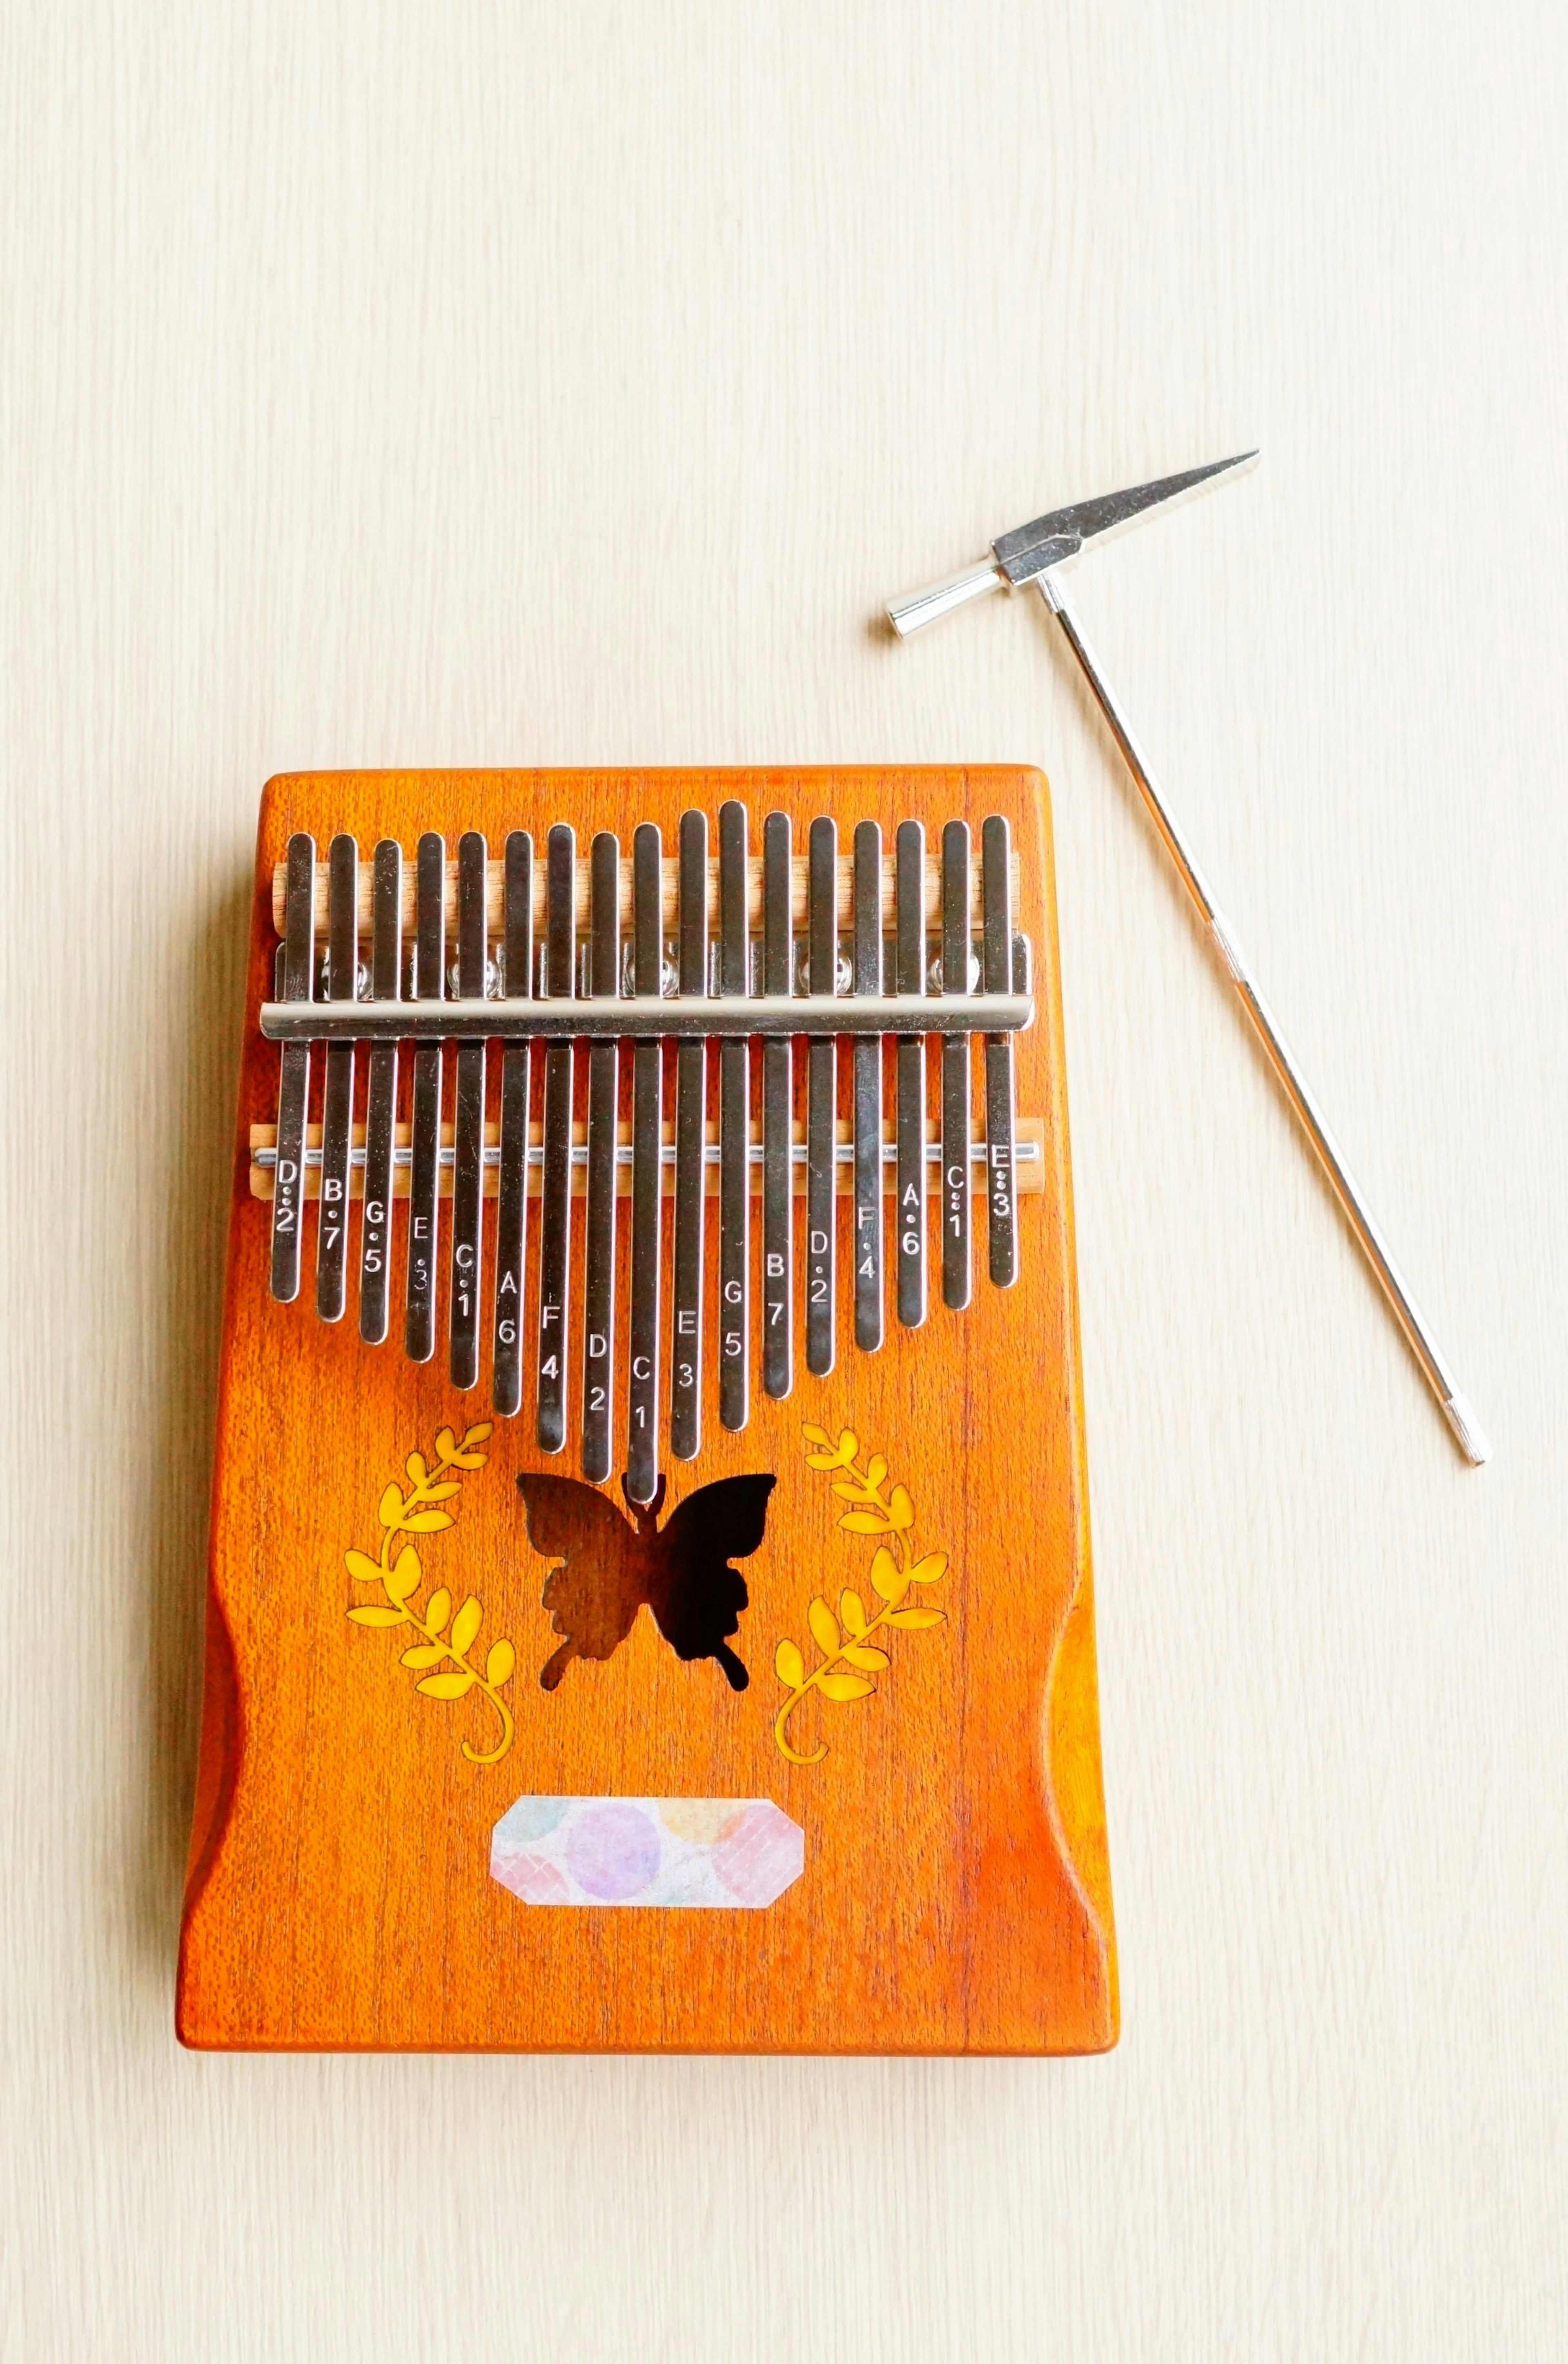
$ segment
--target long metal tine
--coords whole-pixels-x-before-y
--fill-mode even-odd
[[[879,1349],[884,1338],[882,1120],[883,1095],[883,1037],[856,1035],[852,1056],[854,1199],[853,1265],[856,1344],[865,1352]],[[857,994],[882,994],[883,943],[881,922],[882,831],[874,820],[858,823],[853,840],[854,986]]]
[[[681,1042],[676,1058],[675,1191],[670,1441],[675,1457],[691,1460],[699,1450],[701,1431],[702,1326],[706,1043],[702,1038]],[[679,839],[680,936],[679,984],[682,995],[706,993],[707,979],[706,873],[707,825],[705,814],[691,810],[681,817]]]
[[[515,1416],[521,1405],[521,1346],[526,1266],[526,1224],[531,1046],[524,1041],[507,1043],[503,1048],[493,1353],[493,1402],[498,1415]],[[504,873],[504,979],[508,997],[532,996],[533,987],[532,875],[533,846],[529,832],[514,830],[506,839]]]
[[[719,1125],[720,1169],[718,1366],[719,1420],[727,1431],[745,1428],[749,1414],[750,1341],[750,1170],[751,1045],[745,1037],[723,1042],[719,1055]],[[747,909],[748,814],[743,803],[727,799],[719,813],[719,995],[729,998],[750,995],[750,941]]]
[[[923,1034],[900,1034],[896,1049],[896,1299],[899,1322],[906,1327],[919,1327],[927,1315],[926,1116],[926,1058]],[[925,841],[922,824],[911,820],[900,824],[895,840],[896,980],[899,995],[923,996],[926,989]]]
[[[565,1443],[568,1344],[568,1301],[571,1232],[571,1161],[574,1052],[569,1042],[550,1046],[545,1060],[537,1425],[537,1442],[544,1452],[561,1451]],[[575,839],[571,825],[556,824],[549,831],[547,849],[547,931],[548,990],[552,998],[573,998],[575,991],[574,885]]]
[[[793,1385],[793,1178],[791,1155],[793,1110],[793,1042],[789,1036],[770,1036],[762,1044],[762,1388],[769,1398],[786,1398]],[[791,902],[791,824],[787,814],[777,811],[768,814],[763,829],[763,989],[768,996],[784,997],[792,992],[794,943]]]
[[[362,1343],[380,1345],[388,1335],[393,1220],[393,1181],[399,1048],[395,1042],[373,1045],[369,1057],[360,1274],[360,1333]],[[401,997],[403,850],[395,839],[378,842],[373,858],[371,999],[395,1003]]]
[[[971,1292],[971,1063],[968,1033],[945,1037],[942,1056],[942,1240],[943,1300],[950,1309],[962,1310],[969,1304]],[[968,994],[970,983],[970,838],[967,823],[952,820],[944,828],[942,844],[942,977],[945,995]]]
[[[480,1297],[483,1254],[483,1165],[487,1045],[482,1041],[462,1043],[458,1049],[454,1139],[454,1186],[449,1316],[450,1380],[455,1388],[465,1389],[476,1385],[479,1367]],[[465,999],[485,998],[487,962],[486,891],[488,864],[486,840],[481,831],[467,831],[460,838],[458,852],[458,947],[459,995]]]
[[[346,1306],[347,1239],[356,1049],[351,1042],[333,1043],[328,1050],[323,1110],[322,1156],[317,1257],[317,1310],[319,1318],[329,1322],[341,1319]],[[358,846],[351,833],[335,834],[328,849],[328,999],[338,1003],[357,998],[358,951],[357,938]]]
[[[628,1373],[628,1495],[639,1504],[652,1502],[658,1491],[660,1452],[660,1314],[662,1250],[662,1043],[652,1040],[638,1043],[633,1053],[633,1144],[629,1349]],[[662,835],[655,824],[642,823],[633,838],[633,924],[634,987],[639,996],[657,996],[662,988]]]
[[[584,1262],[584,1311],[582,1427],[582,1461],[584,1477],[595,1483],[608,1478],[613,1464],[613,1382],[615,1354],[616,1174],[619,1050],[617,1041],[595,1039],[588,1054],[587,1191]],[[613,832],[596,832],[591,848],[590,992],[598,1000],[619,996],[620,940],[618,916],[619,844]]]
[[[814,1377],[830,1374],[835,1361],[835,1306],[837,1041],[812,1039],[807,1054],[807,1228],[806,1333],[806,1365]],[[808,910],[810,990],[815,997],[837,993],[837,831],[831,818],[814,820],[808,838]]]
[[[406,1276],[405,1341],[407,1357],[420,1363],[433,1355],[439,1220],[439,1165],[443,1072],[442,1045],[438,1043],[421,1043],[415,1054],[412,1112],[412,1154]],[[442,999],[445,988],[445,843],[439,833],[427,832],[419,839],[417,854],[415,998],[426,1002]]]
[[[995,1033],[985,1036],[986,1171],[989,1278],[995,1286],[1009,1287],[1017,1277],[1014,1146],[1014,1059],[1011,1037]],[[1013,941],[1010,898],[1010,831],[1006,817],[990,815],[982,829],[983,980],[985,991],[1010,991],[1012,981]]]
[[[271,1293],[277,1301],[292,1302],[300,1287],[300,1235],[303,1216],[305,1151],[310,1075],[310,1046],[306,1043],[286,1044],[281,1054],[276,1159],[271,1240]],[[280,999],[307,1002],[313,998],[315,972],[315,841],[307,832],[295,832],[287,847],[284,925]]]

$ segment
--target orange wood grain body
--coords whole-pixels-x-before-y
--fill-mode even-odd
[[[274,778],[261,802],[233,1191],[212,1520],[204,1726],[180,1964],[178,2033],[208,2047],[1050,2053],[1102,2050],[1116,2041],[1118,2008],[1099,1759],[1086,1489],[1056,931],[1045,781],[1024,768],[768,772],[318,774]],[[776,1474],[762,1546],[741,1566],[751,1598],[734,1641],[751,1682],[735,1693],[712,1659],[678,1660],[644,1609],[613,1656],[573,1661],[551,1694],[537,1679],[558,1638],[539,1597],[550,1566],[529,1547],[516,1477],[523,1469],[575,1477],[581,1308],[571,1342],[573,1441],[554,1457],[534,1444],[530,1351],[521,1415],[496,1423],[442,1533],[419,1538],[428,1578],[483,1602],[485,1634],[513,1641],[515,1745],[488,1767],[463,1757],[495,1735],[484,1699],[428,1700],[398,1660],[407,1636],[350,1622],[347,1549],[378,1550],[377,1500],[439,1430],[490,1419],[488,1325],[479,1388],[462,1396],[446,1374],[445,1263],[437,1356],[415,1366],[400,1349],[405,1210],[395,1216],[392,1337],[373,1350],[357,1337],[357,1215],[347,1318],[324,1326],[312,1307],[317,1210],[306,1216],[302,1297],[285,1308],[268,1298],[269,1207],[250,1193],[250,1126],[275,1118],[279,1057],[256,1029],[273,963],[272,872],[292,831],[353,831],[366,862],[376,838],[483,829],[495,855],[509,829],[571,821],[584,851],[593,831],[657,820],[672,851],[680,813],[746,802],[755,851],[769,809],[789,812],[799,849],[816,815],[834,816],[846,851],[856,820],[921,819],[934,845],[947,819],[1007,816],[1020,862],[1019,925],[1035,946],[1036,1024],[1018,1043],[1018,1112],[1044,1120],[1046,1189],[1018,1199],[1019,1280],[1005,1292],[987,1281],[984,1199],[974,1203],[974,1291],[967,1311],[944,1309],[933,1213],[930,1312],[918,1332],[898,1328],[888,1278],[887,1344],[873,1355],[854,1347],[848,1201],[840,1200],[838,1367],[810,1377],[798,1338],[794,1393],[773,1403],[754,1377],[749,1426],[722,1431],[710,1351],[699,1459],[671,1462],[665,1514],[695,1488],[743,1471]],[[771,1800],[805,1832],[804,1875],[760,1911],[528,1905],[490,1877],[492,1827],[524,1795]],[[774,1745],[777,1643],[790,1635],[810,1655],[807,1604],[867,1584],[871,1543],[839,1527],[843,1504],[806,1460],[801,1424],[852,1430],[913,1498],[917,1546],[951,1555],[929,1599],[947,1622],[892,1636],[874,1695],[850,1704],[806,1699],[792,1731],[824,1759],[795,1766]],[[628,1221],[622,1207],[617,1294],[617,1442],[623,1444]],[[536,1200],[528,1211],[528,1327],[538,1285]],[[582,1293],[582,1201],[573,1202],[573,1295]],[[710,1199],[706,1289],[716,1287],[717,1209]]]

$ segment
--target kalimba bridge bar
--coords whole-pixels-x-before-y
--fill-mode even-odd
[[[925,1321],[932,1266],[950,1309],[971,1300],[975,1196],[985,1207],[987,1279],[1005,1288],[1018,1276],[1017,1197],[1045,1186],[1044,1125],[1015,1116],[1012,1036],[1033,1020],[1030,946],[1015,929],[1016,864],[1006,819],[947,822],[930,850],[921,822],[859,823],[843,855],[833,820],[815,820],[798,853],[786,814],[769,813],[753,856],[747,808],[733,799],[720,808],[714,859],[706,813],[683,814],[672,859],[652,823],[635,829],[629,857],[606,831],[580,855],[572,826],[510,833],[497,861],[478,831],[462,835],[452,862],[439,833],[362,850],[352,837],[293,836],[274,883],[275,998],[261,1007],[261,1032],[281,1046],[277,1125],[250,1128],[251,1190],[272,1201],[271,1293],[287,1302],[301,1289],[305,1206],[316,1204],[316,1310],[329,1322],[346,1314],[356,1204],[359,1331],[368,1346],[388,1339],[400,1236],[404,1351],[421,1362],[436,1352],[439,1274],[446,1273],[451,1382],[475,1387],[488,1337],[495,1411],[518,1414],[530,1371],[539,1445],[562,1450],[575,1406],[584,1474],[607,1478],[622,1438],[628,1493],[647,1503],[658,1491],[661,1436],[684,1460],[700,1450],[704,1360],[715,1355],[721,1425],[746,1426],[752,1364],[769,1397],[791,1391],[798,1332],[811,1374],[833,1369],[842,1311],[860,1352],[883,1346],[888,1310],[908,1330]],[[582,1373],[569,1371],[575,1196],[587,1201],[581,1226]],[[617,1353],[617,1246],[629,1199],[626,1350]],[[838,1273],[839,1199],[850,1199],[850,1275]],[[706,1197],[717,1196],[717,1271],[706,1274]],[[530,1256],[536,1270],[533,1336],[522,1335]],[[971,1043],[984,1040],[978,1117]],[[761,1251],[753,1276],[752,1199],[760,1200]]]

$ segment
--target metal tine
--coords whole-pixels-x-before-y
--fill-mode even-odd
[[[837,1093],[837,1040],[829,1037],[811,1040],[808,1051],[807,1090],[807,1250],[806,1263],[806,1355],[807,1369],[817,1377],[831,1373],[835,1359],[835,1132]],[[831,818],[819,818],[812,822],[808,841],[808,946],[810,990],[815,997],[837,993],[837,831]]]
[[[726,1430],[744,1429],[749,1414],[750,1311],[750,1170],[751,1052],[749,1040],[726,1040],[720,1048],[719,1110],[720,1178],[718,1365],[719,1419]],[[743,803],[728,799],[719,811],[719,994],[728,998],[750,994],[750,939],[747,910],[748,814]]]
[[[762,1046],[762,1388],[771,1399],[786,1398],[793,1386],[793,1180],[791,1149],[793,1110],[793,1041],[788,1037],[765,1037]],[[793,990],[793,935],[791,886],[791,823],[787,814],[776,810],[766,817],[763,832],[763,990],[769,996],[786,996]]]
[[[619,1045],[615,1040],[595,1039],[589,1053],[583,1396],[581,1449],[584,1476],[593,1482],[602,1482],[611,1474],[613,1441],[612,1397],[615,1349],[616,1210]],[[595,999],[618,997],[620,953],[618,913],[619,843],[613,832],[596,832],[591,848],[590,992]]]
[[[450,1299],[450,1375],[453,1387],[464,1390],[476,1385],[479,1370],[480,1298],[483,1254],[483,1173],[486,1064],[484,1042],[463,1042],[458,1049],[454,1141],[454,1179]],[[486,898],[488,850],[484,833],[469,831],[460,838],[458,851],[458,991],[462,999],[485,998],[487,962]]]
[[[995,1286],[1009,1287],[1017,1278],[1016,1184],[1014,1159],[1014,1060],[1011,1038],[992,1033],[985,1040],[986,1167],[989,1277]],[[987,816],[982,828],[983,985],[987,992],[1011,989],[1013,956],[1009,877],[1010,831],[1005,816]]]
[[[567,1338],[571,1226],[571,1164],[573,1065],[572,1043],[551,1044],[545,1058],[537,1417],[537,1441],[542,1451],[556,1452],[564,1446],[568,1349]],[[550,828],[547,842],[547,987],[550,998],[573,998],[575,988],[574,893],[575,838],[571,825],[558,824]]]
[[[399,1046],[390,1042],[373,1045],[369,1059],[360,1276],[360,1336],[366,1344],[382,1344],[388,1334],[393,1216],[393,1170]],[[395,1002],[401,996],[403,855],[400,844],[393,839],[378,842],[373,857],[371,998]]]
[[[942,1186],[941,1189],[943,1300],[950,1309],[962,1310],[971,1297],[971,1064],[968,1034],[945,1036],[942,1055]],[[970,971],[970,838],[967,823],[951,820],[944,828],[942,842],[942,981],[946,995],[968,993]]]
[[[680,1043],[676,1065],[675,1182],[670,1443],[676,1458],[693,1459],[699,1450],[701,1431],[702,1316],[706,1044],[701,1037]],[[705,814],[690,810],[681,817],[679,834],[680,990],[682,994],[706,994],[707,960],[706,895],[707,825]]]
[[[297,1296],[300,1284],[300,1232],[303,1217],[305,1147],[310,1075],[309,1043],[290,1043],[282,1049],[272,1226],[270,1287],[272,1299],[288,1303]],[[280,999],[306,1002],[313,998],[315,963],[315,841],[307,832],[295,832],[287,846],[284,925]]]
[[[923,1323],[927,1316],[926,1179],[926,1047],[923,1034],[900,1035],[896,1047],[896,1305],[900,1324],[913,1328]],[[924,995],[926,987],[925,831],[917,820],[905,820],[897,829],[895,846],[896,990],[902,995]]]
[[[516,1416],[521,1405],[521,1341],[525,1280],[527,1192],[531,1046],[523,1041],[505,1043],[502,1061],[492,1390],[494,1407],[501,1417]],[[506,839],[504,871],[504,974],[506,995],[517,998],[533,995],[532,874],[534,843],[528,831],[513,831]]]
[[[317,1258],[317,1315],[330,1323],[342,1318],[346,1302],[347,1236],[355,1065],[355,1045],[350,1042],[330,1044],[326,1062]],[[328,998],[336,1002],[355,1000],[358,965],[357,923],[358,848],[352,834],[339,833],[332,838],[328,852]]]
[[[435,1344],[435,1288],[439,1225],[439,1164],[443,1073],[442,1044],[421,1043],[415,1054],[412,1106],[412,1145],[406,1302],[405,1342],[407,1357],[419,1363],[430,1359]],[[438,832],[422,834],[417,849],[415,998],[425,1002],[444,997],[445,940],[445,842]]]
[[[856,1036],[852,1057],[854,1215],[853,1254],[856,1344],[864,1351],[876,1351],[884,1342],[882,1116],[882,1036]],[[856,826],[853,845],[854,983],[856,994],[882,993],[881,868],[882,844],[880,826],[873,820],[863,820]]]
[[[632,1500],[643,1505],[655,1500],[659,1483],[659,1402],[662,1132],[662,1043],[653,1040],[637,1043],[633,1054],[633,1143],[629,1350],[628,1387],[628,1465],[625,1489]],[[643,822],[633,833],[633,922],[634,987],[639,996],[656,996],[662,990],[662,835],[656,825]]]

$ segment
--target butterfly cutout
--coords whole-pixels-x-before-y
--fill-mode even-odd
[[[683,1661],[714,1656],[735,1691],[748,1687],[749,1670],[728,1644],[749,1600],[745,1580],[728,1562],[755,1553],[763,1538],[769,1496],[777,1479],[770,1474],[729,1478],[702,1487],[681,1502],[661,1531],[656,1523],[666,1489],[662,1477],[651,1504],[636,1504],[621,1480],[632,1520],[595,1487],[574,1479],[526,1471],[518,1476],[529,1542],[539,1554],[563,1561],[546,1579],[541,1599],[562,1642],[540,1671],[541,1687],[553,1691],[573,1656],[606,1660],[626,1638],[645,1601],[665,1639]]]

